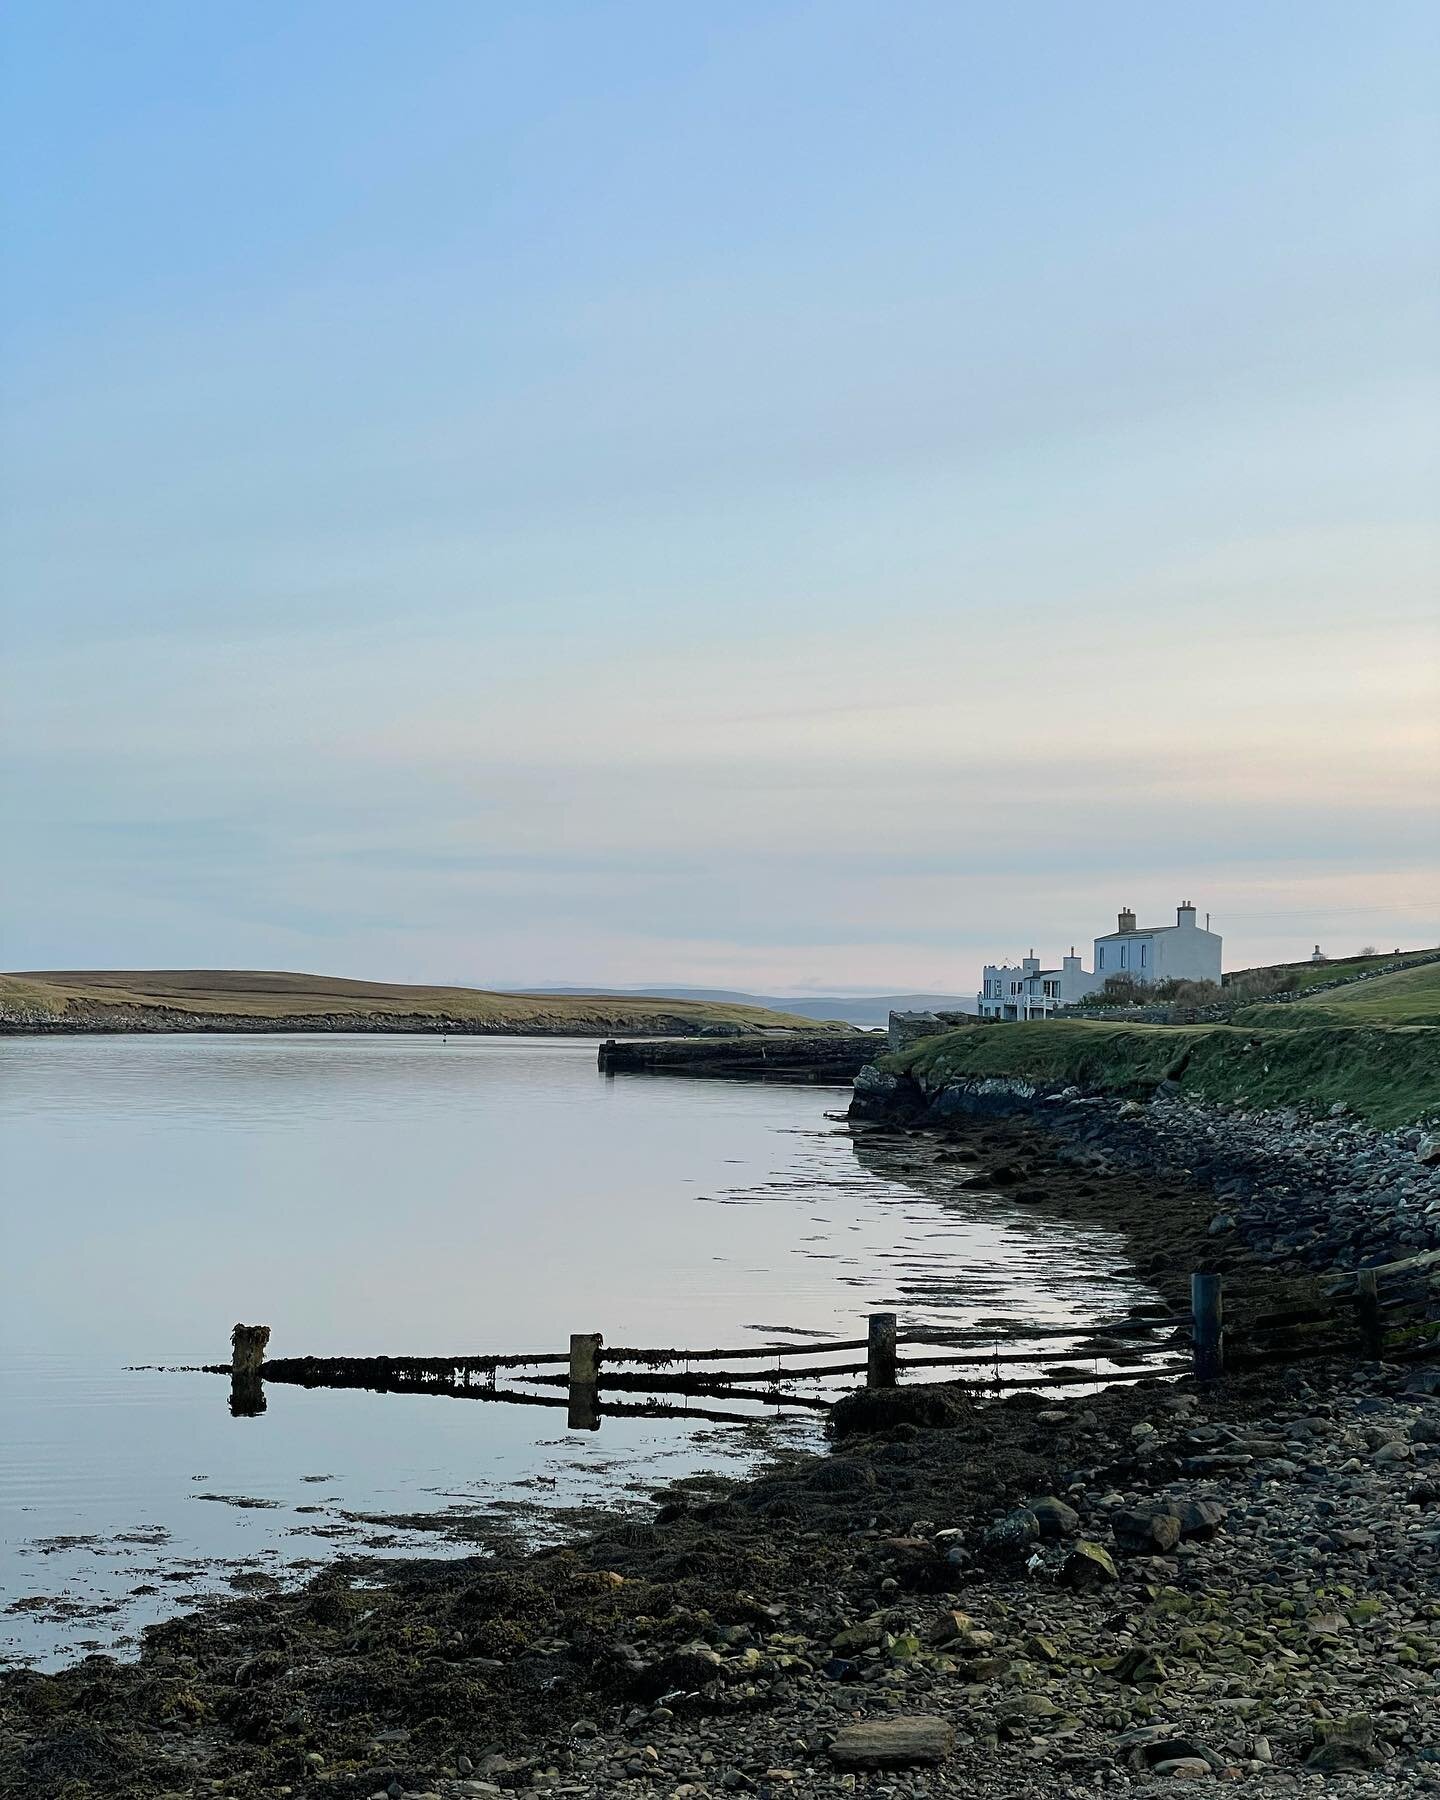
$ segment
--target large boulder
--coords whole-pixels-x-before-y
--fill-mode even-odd
[[[1112,1515],[1111,1524],[1118,1550],[1127,1555],[1162,1555],[1173,1549],[1182,1536],[1181,1520],[1170,1511],[1138,1508],[1120,1510]]]
[[[877,1769],[939,1764],[952,1753],[955,1741],[954,1729],[944,1720],[932,1715],[916,1715],[874,1719],[842,1728],[831,1742],[828,1753],[838,1767],[849,1769]]]
[[[1210,1538],[1214,1536],[1227,1517],[1227,1508],[1219,1502],[1209,1498],[1174,1502],[1171,1508],[1180,1523],[1180,1537],[1185,1540]]]
[[[877,1121],[889,1119],[903,1119],[918,1112],[923,1105],[923,1098],[915,1081],[909,1075],[901,1075],[867,1064],[856,1074],[849,1114],[854,1119]]]
[[[920,1383],[893,1388],[859,1389],[842,1398],[832,1409],[828,1420],[834,1437],[882,1433],[904,1424],[943,1429],[956,1427],[970,1420],[974,1405],[970,1389],[960,1382]]]
[[[1076,1589],[1087,1590],[1116,1582],[1119,1578],[1115,1563],[1103,1546],[1082,1538],[1073,1547],[1061,1569],[1061,1579],[1069,1586]]]
[[[1015,1563],[1021,1561],[1031,1550],[1041,1535],[1040,1524],[1036,1514],[1028,1508],[1019,1507],[1012,1510],[987,1526],[981,1535],[979,1548],[983,1556],[990,1561]]]
[[[1080,1516],[1073,1508],[1055,1496],[1045,1496],[1029,1502],[1029,1510],[1038,1520],[1040,1538],[1047,1540],[1055,1540],[1078,1536],[1080,1529]]]
[[[1374,1723],[1368,1716],[1357,1714],[1340,1719],[1316,1720],[1313,1729],[1313,1744],[1304,1761],[1309,1769],[1325,1774],[1373,1769],[1381,1766],[1386,1758],[1374,1743]]]

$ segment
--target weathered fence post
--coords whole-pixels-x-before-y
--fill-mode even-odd
[[[230,1410],[233,1416],[257,1416],[266,1409],[261,1370],[271,1333],[269,1326],[254,1326],[237,1323],[232,1329],[231,1340],[232,1345]]]
[[[897,1314],[887,1312],[868,1315],[867,1369],[866,1384],[868,1388],[894,1388],[897,1384]]]
[[[568,1391],[568,1424],[571,1429],[599,1429],[598,1396],[599,1356],[603,1338],[601,1333],[571,1334]]]
[[[1382,1354],[1383,1334],[1377,1274],[1374,1269],[1362,1269],[1357,1272],[1354,1298],[1358,1329],[1365,1355],[1372,1360],[1379,1360]]]
[[[1194,1374],[1202,1382],[1218,1380],[1224,1372],[1223,1279],[1219,1273],[1197,1272],[1192,1273],[1191,1289]]]

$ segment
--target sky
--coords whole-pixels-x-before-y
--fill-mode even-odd
[[[0,964],[8,968],[255,967],[421,981],[973,991],[982,962],[1089,943],[1123,905],[1164,923],[1182,898],[1213,914],[1227,964],[1440,942],[1440,356],[1440,11],[1431,0],[1215,0],[1203,7],[963,0],[545,0],[297,0],[254,6],[13,0],[1,29],[4,783]]]

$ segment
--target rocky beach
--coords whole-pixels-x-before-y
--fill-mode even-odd
[[[960,1384],[913,1385],[840,1405],[828,1455],[781,1455],[755,1479],[681,1481],[554,1549],[419,1563],[340,1562],[300,1593],[257,1593],[153,1628],[136,1663],[93,1658],[57,1675],[11,1672],[0,1687],[0,1793],[31,1796],[407,1797],[521,1792],[698,1800],[725,1794],[1074,1795],[1217,1781],[1253,1792],[1440,1790],[1440,1382],[1434,1362],[1377,1364],[1346,1354],[1230,1376],[1213,1386],[1147,1380],[1081,1396],[1027,1392],[996,1401]],[[880,1072],[860,1076],[854,1109],[857,1156],[902,1167],[909,1182],[1001,1189],[1044,1214],[1105,1218],[1126,1232],[1137,1268],[1174,1304],[1201,1263],[1224,1268],[1238,1323],[1279,1284],[1431,1247],[1440,1235],[1440,1155],[1423,1131],[1373,1132],[1349,1117],[1229,1115],[1160,1091],[1149,1103],[981,1084],[934,1094]]]

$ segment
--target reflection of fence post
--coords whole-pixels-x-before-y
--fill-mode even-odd
[[[599,1429],[598,1397],[599,1353],[604,1338],[601,1333],[571,1334],[568,1391],[568,1424],[571,1429]]]
[[[1357,1270],[1354,1299],[1358,1329],[1365,1355],[1372,1360],[1379,1360],[1382,1353],[1382,1325],[1377,1275],[1374,1269]]]
[[[262,1378],[263,1363],[271,1332],[269,1326],[251,1326],[237,1323],[232,1329],[231,1340],[232,1345],[230,1410],[234,1416],[256,1416],[264,1411],[266,1406]]]
[[[1219,1273],[1194,1272],[1191,1283],[1193,1359],[1195,1377],[1202,1382],[1219,1380],[1224,1370],[1223,1278]]]
[[[897,1316],[893,1313],[875,1313],[868,1318],[867,1368],[866,1385],[870,1388],[894,1388],[897,1384]]]

